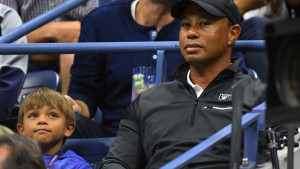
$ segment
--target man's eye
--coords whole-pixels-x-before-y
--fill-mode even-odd
[[[202,26],[206,26],[210,24],[207,22],[201,22],[200,25]]]
[[[187,23],[183,23],[182,22],[181,27],[189,27],[191,25]]]

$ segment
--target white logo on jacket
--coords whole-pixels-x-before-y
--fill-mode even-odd
[[[227,93],[225,94],[221,93],[218,98],[219,101],[231,101],[232,99],[232,94]]]

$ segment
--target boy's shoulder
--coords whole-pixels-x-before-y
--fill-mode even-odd
[[[85,161],[84,159],[75,153],[75,152],[71,150],[67,150],[64,154],[63,153],[61,157],[64,158],[77,158],[82,160]]]
[[[59,156],[57,160],[56,160],[54,164],[53,169],[92,169],[91,165],[85,160],[74,152],[70,150],[68,150],[63,154]],[[51,160],[53,156],[54,155],[45,155],[44,158],[44,160],[46,164],[47,165]]]

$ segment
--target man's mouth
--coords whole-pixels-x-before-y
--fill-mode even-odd
[[[193,43],[189,44],[188,43],[185,47],[186,52],[189,53],[194,53],[198,51],[202,48],[199,44]]]

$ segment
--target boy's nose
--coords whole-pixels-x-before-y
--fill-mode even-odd
[[[38,124],[46,124],[47,123],[46,118],[45,116],[40,116],[38,119]]]

